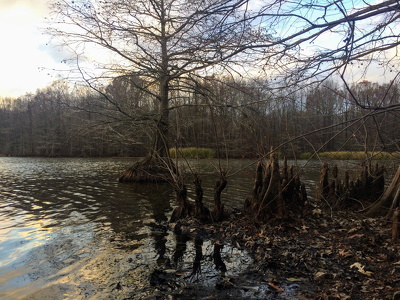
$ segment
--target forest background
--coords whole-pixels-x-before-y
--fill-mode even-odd
[[[398,147],[399,69],[397,48],[400,43],[398,36],[399,2],[391,0],[380,2],[350,1],[321,1],[317,3],[300,1],[273,1],[262,3],[244,0],[228,1],[192,1],[189,7],[185,1],[148,0],[132,3],[121,1],[62,1],[51,1],[48,27],[42,30],[52,38],[51,43],[62,49],[62,53],[69,53],[63,61],[69,68],[66,74],[58,74],[66,80],[57,80],[47,87],[15,99],[0,98],[0,154],[24,156],[144,156],[155,152],[162,157],[166,154],[164,148],[205,147],[213,149],[218,157],[256,157],[264,155],[272,147],[289,157],[296,158],[306,152],[337,151],[397,151]]]
[[[270,147],[282,146],[279,151],[288,157],[299,158],[302,153],[317,151],[398,151],[399,116],[397,110],[383,111],[371,116],[370,111],[354,104],[347,90],[332,80],[298,91],[271,92],[264,82],[246,80],[236,81],[216,78],[206,83],[207,91],[213,95],[212,100],[200,94],[175,91],[171,111],[171,147],[204,147],[219,151],[221,157],[240,158],[257,158],[269,151]],[[125,115],[95,91],[83,86],[72,86],[64,81],[57,81],[47,87],[15,99],[9,98],[0,98],[0,154],[19,156],[80,156],[145,156],[151,147],[154,134],[151,120],[144,117],[141,121],[132,122],[133,117],[157,115],[157,103],[129,82],[135,78],[115,78],[106,89],[124,106]],[[365,81],[352,86],[352,90],[364,104],[390,106],[400,105],[399,86]]]

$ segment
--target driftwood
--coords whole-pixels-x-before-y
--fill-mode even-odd
[[[366,202],[376,201],[382,194],[384,190],[384,167],[377,164],[372,168],[364,165],[359,177],[359,178],[354,181],[350,181],[350,177],[348,171],[345,172],[344,180],[341,180],[339,176],[339,170],[336,164],[334,165],[331,172],[333,179],[329,182],[329,177],[330,169],[327,163],[324,163],[321,170],[320,175],[319,186],[317,190],[317,199],[326,201],[328,203],[332,206],[347,208],[357,205],[357,206]]]
[[[260,161],[256,170],[256,176],[251,199],[246,199],[245,204],[245,210],[256,217],[259,220],[268,220],[274,218],[285,218],[300,212],[307,198],[307,196],[304,184],[302,184],[298,175],[294,175],[293,166],[287,167],[287,161],[285,158],[282,173],[280,173],[279,163],[276,155],[272,153],[268,162]]]

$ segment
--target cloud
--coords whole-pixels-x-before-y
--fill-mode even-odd
[[[73,54],[64,47],[60,46],[57,46],[53,45],[50,41],[46,41],[37,45],[37,50],[42,52],[46,54],[48,57],[52,59],[54,63],[64,63],[65,60],[68,60],[74,57]]]
[[[50,68],[54,68],[55,61],[39,46],[46,43],[47,37],[41,33],[39,29],[48,11],[45,0],[0,0],[0,39],[2,42],[1,48],[0,63],[1,68],[0,73],[0,97],[16,97],[28,92],[34,91],[38,88],[48,85],[54,78],[48,75],[48,71],[43,71],[43,67]]]
[[[48,12],[47,1],[43,0],[0,0],[0,4],[1,10],[2,12],[15,9],[16,8],[25,8],[37,16],[42,17],[48,14]]]

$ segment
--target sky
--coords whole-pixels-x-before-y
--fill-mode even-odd
[[[40,28],[46,27],[45,20],[49,13],[47,5],[47,0],[0,0],[0,37],[1,41],[0,52],[0,98],[5,97],[11,97],[16,98],[30,92],[34,93],[38,88],[42,88],[49,85],[53,81],[59,79],[56,71],[67,67],[61,62],[66,58],[63,54],[62,49],[49,45],[50,38]],[[372,76],[372,81],[380,78]]]
[[[39,88],[45,87],[57,78],[52,69],[62,68],[61,60],[63,59],[54,47],[46,45],[49,41],[49,37],[42,33],[39,28],[44,27],[44,18],[48,15],[47,0],[0,0],[0,37],[1,41],[0,52],[0,98],[21,96],[29,92],[34,92]]]

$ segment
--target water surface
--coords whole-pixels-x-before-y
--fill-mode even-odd
[[[184,240],[167,229],[166,223],[175,205],[173,190],[167,185],[131,185],[118,183],[117,178],[133,161],[132,159],[44,158],[26,158],[0,157],[0,299],[89,299],[140,298],[152,294],[153,288],[149,283],[149,274],[161,264],[168,264],[175,270],[179,269],[186,279],[194,282],[193,269],[199,247],[202,251],[203,276],[209,278],[203,284],[213,285],[219,273],[212,261],[213,241],[205,241],[200,244],[196,241]],[[227,163],[222,161],[222,167],[227,169],[229,175],[227,188],[223,193],[223,200],[227,207],[240,209],[245,198],[251,195],[255,165],[251,160],[232,160]],[[216,160],[193,160],[184,168],[200,173],[203,183],[206,204],[210,206],[212,202],[213,187],[221,164]],[[224,247],[221,254],[229,273],[242,272],[251,261],[249,254],[234,247]],[[319,177],[321,162],[312,162],[300,170],[302,178],[311,194]],[[344,167],[352,169],[358,163],[350,162]],[[189,198],[194,198],[192,187],[189,183]],[[305,163],[300,161],[299,167]]]

